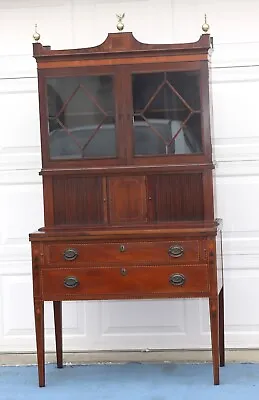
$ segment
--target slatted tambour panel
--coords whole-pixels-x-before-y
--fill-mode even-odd
[[[148,177],[148,187],[150,203],[150,219],[153,221],[184,221],[203,220],[204,216],[203,193],[202,173],[196,173],[188,174],[175,174],[153,175]]]
[[[53,191],[54,213],[54,224],[101,224],[104,220],[102,190],[102,179],[99,177],[68,177],[53,177]]]

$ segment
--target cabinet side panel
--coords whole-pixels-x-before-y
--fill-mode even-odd
[[[44,205],[44,216],[45,226],[52,226],[54,222],[54,217],[53,200],[52,191],[53,193],[52,185],[53,181],[51,176],[43,176],[43,185]]]
[[[102,224],[104,220],[102,188],[102,179],[98,177],[56,177],[53,177],[54,221],[56,225],[71,224]]]
[[[114,224],[142,223],[147,221],[146,189],[145,180],[145,176],[131,176],[129,177],[125,176],[123,177],[110,177],[108,180],[108,191],[109,213],[109,223]]]
[[[187,221],[204,220],[204,214],[203,187],[202,173],[190,173],[188,174],[174,174],[154,175],[148,177],[148,185],[149,197],[152,202],[152,212],[150,215],[151,221]]]

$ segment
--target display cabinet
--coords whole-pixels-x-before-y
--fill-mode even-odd
[[[53,301],[56,339],[57,365],[62,368],[62,321],[61,304],[65,300],[209,298],[214,383],[219,384],[219,365],[224,365],[224,318],[221,239],[221,221],[214,219],[213,174],[210,121],[210,89],[209,82],[211,39],[210,34],[204,33],[197,42],[181,44],[142,44],[130,33],[110,33],[104,42],[97,47],[66,50],[54,50],[37,42],[32,47],[38,70],[39,102],[42,160],[45,226],[30,235],[32,250],[33,284],[39,379],[39,386],[45,386],[44,353],[44,301]]]

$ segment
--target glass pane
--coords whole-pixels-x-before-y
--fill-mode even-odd
[[[190,72],[164,72],[133,74],[132,78],[133,98],[133,104],[134,112],[133,117],[134,151],[134,155],[162,155],[183,154],[202,153],[202,147],[201,122],[199,83],[199,75],[195,70]]]
[[[113,91],[113,81],[112,76],[103,76],[65,77],[47,79],[48,111],[49,125],[49,147],[51,159],[76,159],[87,158],[116,157],[116,141],[115,118]]]

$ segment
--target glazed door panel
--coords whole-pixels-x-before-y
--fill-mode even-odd
[[[142,223],[147,221],[146,177],[142,176],[125,176],[123,177],[110,177],[107,182],[108,186],[108,211],[110,224],[125,224]]]
[[[202,153],[201,128],[201,106],[199,90],[199,75],[198,71],[167,71],[163,72],[132,73],[133,124],[133,157],[150,155],[152,156]]]
[[[200,163],[211,160],[210,150],[205,140],[207,133],[208,124],[203,117],[203,110],[208,102],[205,91],[208,79],[208,72],[202,62],[179,63],[177,67],[172,64],[163,65],[155,64],[151,67],[140,65],[131,66],[125,69],[125,81],[129,81],[130,88],[126,94],[129,109],[131,113],[128,119],[129,123],[127,139],[127,163],[141,165],[154,162],[158,164],[190,162]]]
[[[121,94],[121,77],[120,68],[106,66],[101,68],[78,68],[72,76],[70,68],[64,68],[58,71],[51,69],[40,74],[39,78],[40,92],[41,129],[44,133],[42,138],[43,154],[43,166],[57,166],[80,165],[116,165],[122,163],[125,156],[121,137],[123,129],[123,114],[124,106]],[[45,107],[45,98],[47,98],[47,104]]]

